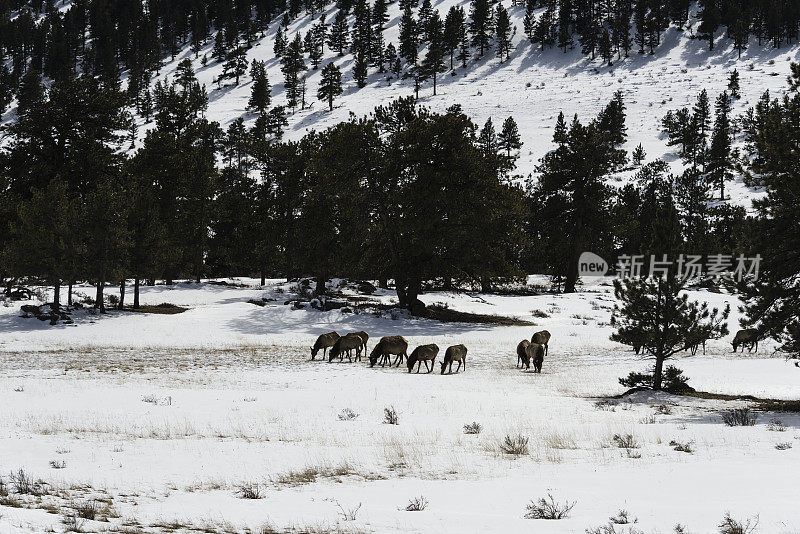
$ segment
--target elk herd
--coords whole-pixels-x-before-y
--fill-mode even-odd
[[[427,372],[431,373],[440,350],[437,344],[425,344],[417,347],[409,354],[409,342],[402,336],[395,335],[381,338],[368,355],[370,368],[376,365],[385,366],[399,366],[405,361],[410,374],[416,364],[418,374],[423,363]],[[320,335],[311,349],[311,359],[315,360],[320,350],[323,351],[323,361],[326,357],[330,363],[337,358],[343,363],[345,355],[349,362],[361,361],[362,354],[366,355],[369,335],[366,331],[353,332],[342,336],[333,331]],[[544,359],[548,354],[548,348],[551,335],[549,331],[543,330],[533,334],[530,340],[524,339],[517,346],[517,368],[529,370],[532,363],[536,373],[541,373]],[[457,363],[456,373],[466,368],[467,348],[463,343],[448,347],[440,364],[441,374],[452,373],[453,363]],[[754,328],[737,331],[732,343],[734,353],[738,348],[758,351],[759,334]],[[637,355],[642,347],[634,347]],[[692,356],[696,353],[697,347],[693,347]],[[703,348],[705,354],[705,342]]]
[[[423,363],[427,372],[431,373],[440,350],[437,344],[426,344],[418,346],[408,355],[409,343],[403,336],[387,336],[381,338],[369,354],[369,366],[400,366],[404,360],[410,374],[416,364],[418,374]],[[337,358],[343,363],[345,355],[349,362],[361,361],[362,353],[366,355],[369,335],[366,331],[353,332],[342,336],[335,331],[320,335],[311,349],[311,359],[315,360],[320,350],[323,351],[323,360],[327,357],[329,364]],[[529,369],[532,360],[535,372],[541,373],[543,360],[548,350],[548,345],[551,335],[547,330],[534,333],[530,342],[524,339],[517,347],[518,363],[517,367]],[[467,347],[461,344],[448,347],[440,364],[440,374],[453,373],[453,364],[457,362],[456,373],[466,369]]]
[[[434,344],[419,345],[408,355],[408,342],[403,336],[387,336],[381,338],[369,354],[370,368],[378,364],[382,367],[386,365],[393,366],[399,366],[405,359],[409,374],[416,364],[418,374],[423,363],[428,373],[433,372],[435,360],[440,350],[438,345]],[[366,354],[369,334],[364,331],[349,333],[341,337],[337,332],[333,331],[319,336],[311,350],[311,360],[315,359],[321,349],[323,353],[323,360],[326,356],[331,363],[337,356],[342,363],[346,355],[349,362],[361,360],[362,353]],[[454,362],[458,363],[456,373],[466,366],[467,347],[462,344],[447,347],[441,366],[441,374],[452,373],[452,366]]]

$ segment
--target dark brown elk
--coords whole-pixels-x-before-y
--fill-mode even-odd
[[[732,342],[733,352],[736,352],[738,347],[741,346],[743,352],[746,345],[748,348],[748,352],[752,352],[754,346],[757,353],[758,347],[758,331],[754,329],[744,329],[737,332]]]
[[[531,343],[526,339],[520,342],[517,347],[517,356],[518,354],[517,367],[520,368],[525,367],[530,368],[530,361],[529,357],[527,353],[527,348]]]
[[[369,339],[369,334],[365,331],[360,331],[353,333],[361,337],[363,342],[362,347],[363,352],[366,356],[367,352],[367,343]]]
[[[544,346],[545,350],[545,355],[548,354],[548,346],[551,335],[548,330],[544,330],[534,333],[531,339],[531,343],[539,344]]]
[[[363,342],[362,338],[356,334],[351,333],[339,338],[331,349],[331,353],[329,357],[329,363],[333,361],[334,358],[338,356],[342,362],[345,354],[347,355],[348,360],[352,362],[352,351],[356,350],[356,361],[360,360],[361,354],[361,349]]]
[[[434,344],[428,344],[416,347],[412,353],[408,356],[407,361],[408,372],[411,373],[414,364],[417,364],[417,372],[419,374],[421,363],[424,362],[428,373],[432,372],[436,356],[438,355],[439,349],[438,345]],[[428,362],[432,363],[429,368]]]
[[[466,370],[466,365],[467,347],[462,344],[447,347],[443,361],[441,363],[441,374],[445,374],[445,370],[449,363],[449,367],[448,374],[452,373],[452,366],[454,361],[458,362],[456,373],[460,371],[463,363],[464,370]]]
[[[336,342],[341,336],[335,331],[332,332],[321,334],[317,339],[315,343],[311,348],[311,359],[314,360],[319,350],[323,350],[323,360],[327,355],[327,349],[333,347]]]
[[[370,354],[370,366],[373,367],[380,359],[381,368],[386,364],[392,365],[391,360],[391,355],[397,355],[394,365],[398,365],[402,362],[404,357],[408,358],[408,342],[403,336],[387,336],[380,339]]]

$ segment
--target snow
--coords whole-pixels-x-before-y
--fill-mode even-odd
[[[426,303],[441,302],[456,310],[512,316],[537,323],[534,328],[447,323],[384,314],[324,312],[285,305],[293,285],[272,279],[262,288],[256,280],[236,279],[228,287],[207,282],[142,288],[142,304],[171,303],[188,307],[182,314],[161,315],[111,311],[105,315],[77,314],[75,326],[52,326],[18,316],[18,303],[0,309],[0,474],[23,469],[58,488],[61,496],[27,497],[30,509],[0,506],[0,532],[62,530],[61,517],[41,510],[43,503],[54,503],[63,512],[70,503],[98,497],[111,501],[119,517],[106,522],[86,521],[85,532],[126,524],[157,533],[172,523],[215,531],[240,531],[244,528],[328,532],[579,532],[604,524],[622,508],[629,511],[644,532],[670,532],[677,521],[693,532],[713,532],[727,510],[740,521],[758,515],[762,532],[797,532],[800,520],[791,491],[796,479],[800,415],[760,413],[755,427],[726,427],[719,412],[747,405],[742,401],[717,401],[644,392],[599,406],[596,397],[622,393],[616,378],[648,365],[630,350],[609,340],[613,293],[605,280],[588,283],[578,294],[517,296],[433,292],[421,296]],[[708,343],[707,353],[675,359],[697,390],[795,400],[800,392],[796,367],[773,354],[774,342],[761,342],[758,353],[733,354],[728,339]],[[452,375],[407,373],[405,368],[369,368],[368,363],[331,363],[309,360],[309,348],[319,332],[369,330],[371,348],[381,335],[404,334],[412,346],[433,341],[442,347],[463,342],[469,349],[466,372]],[[516,369],[516,342],[545,327],[553,334],[542,375]],[[569,518],[560,521],[524,520],[526,503],[552,492],[557,501],[577,502]],[[499,444],[507,434],[528,436],[530,453],[517,457],[500,452]],[[737,298],[724,294],[693,291],[690,298],[732,305],[731,330],[738,329]],[[258,484],[264,498],[253,501],[236,497],[240,484]],[[422,495],[431,503],[423,512],[404,511],[409,499]],[[613,436],[631,434],[639,448],[619,449]],[[383,424],[384,408],[394,406],[400,424]],[[480,435],[465,435],[462,426],[475,421],[483,425]],[[692,454],[673,450],[669,442],[692,443]],[[338,414],[347,407],[359,415],[355,420],[340,420]],[[339,513],[359,506],[355,521],[345,521]],[[260,308],[245,301],[261,297],[277,299]],[[379,290],[378,301],[391,302],[392,294]],[[66,462],[63,469],[51,469],[49,461]],[[796,444],[792,449],[776,450],[777,443]],[[776,417],[785,431],[774,431]]]

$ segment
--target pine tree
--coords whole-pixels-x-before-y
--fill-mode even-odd
[[[688,294],[682,293],[687,281],[673,275],[668,277],[646,278],[629,278],[614,281],[615,295],[619,303],[615,305],[611,323],[617,330],[610,338],[618,342],[640,348],[655,361],[653,372],[648,374],[631,373],[627,379],[620,379],[624,385],[631,386],[648,384],[652,389],[661,391],[664,379],[664,362],[676,354],[711,339],[722,337],[727,334],[727,320],[730,310],[729,304],[723,310],[709,309],[708,304],[688,301]],[[669,389],[678,392],[685,387],[685,379],[681,380],[679,370],[670,371]]]
[[[344,52],[349,46],[349,28],[345,12],[340,9],[337,13],[331,26],[328,38],[328,46],[340,56],[344,56]]]
[[[329,110],[332,111],[334,98],[342,94],[342,75],[340,69],[332,62],[331,62],[323,68],[321,75],[321,79],[317,94],[318,100],[327,101],[329,105]]]
[[[565,53],[573,47],[573,43],[571,27],[573,22],[572,4],[571,0],[564,0],[559,3],[558,20],[558,31],[557,38],[558,46]]]
[[[365,87],[368,74],[368,62],[366,54],[364,51],[357,51],[354,62],[353,71],[353,77],[359,88]]]
[[[418,22],[416,27],[417,31],[417,38],[420,43],[424,43],[430,41],[430,22],[433,15],[433,9],[431,0],[423,0],[418,13]]]
[[[282,59],[282,69],[285,79],[284,83],[288,104],[292,109],[296,108],[302,95],[301,94],[302,87],[300,81],[301,74],[307,69],[304,62],[303,55],[303,48],[301,38],[298,32],[295,38],[287,47]]]
[[[263,61],[253,60],[251,68],[251,76],[253,80],[253,84],[251,90],[251,95],[247,105],[248,109],[254,110],[263,115],[266,113],[271,103],[271,88],[267,77],[265,65]]]
[[[217,31],[215,36],[213,49],[212,52],[212,56],[217,62],[221,62],[225,59],[227,55],[227,51],[225,41],[225,34],[223,28]],[[277,40],[277,34],[276,37]]]
[[[741,98],[740,91],[739,75],[738,70],[734,69],[729,75],[728,84],[728,91],[730,91],[730,95],[733,99],[737,99]]]
[[[693,127],[692,145],[690,151],[693,167],[698,165],[705,171],[708,144],[709,132],[711,124],[711,111],[707,92],[704,88],[699,94],[695,105],[693,111],[692,123]]]
[[[399,47],[399,54],[405,61],[409,65],[416,65],[418,57],[418,42],[416,26],[417,24],[414,19],[412,9],[410,3],[407,3],[400,22]]]
[[[286,33],[283,27],[279,27],[275,34],[274,45],[273,49],[276,58],[282,59],[287,47],[286,37]]]
[[[697,31],[709,41],[709,50],[713,52],[714,46],[714,36],[720,24],[721,15],[717,3],[720,0],[700,0],[699,5],[701,8],[699,15],[701,21]]]
[[[490,44],[493,30],[492,23],[491,9],[488,0],[471,0],[469,30],[471,37],[471,45],[479,49],[479,53],[478,57],[482,57]]]
[[[511,44],[513,36],[511,25],[508,13],[502,4],[498,3],[495,22],[495,30],[497,42],[497,55],[502,62],[509,59],[512,46]]]
[[[434,11],[428,23],[428,31],[429,43],[427,53],[423,61],[422,68],[426,78],[432,78],[433,82],[433,94],[437,95],[437,77],[438,73],[444,71],[446,67],[444,62],[443,35],[443,25],[440,17],[438,11]]]
[[[535,0],[526,0],[525,4],[526,8],[523,20],[523,30],[527,38],[532,44],[536,42],[536,32],[537,22],[535,14],[535,10],[538,6]]]
[[[714,184],[720,189],[720,200],[724,200],[725,182],[732,178],[733,163],[731,153],[732,138],[730,117],[731,105],[731,100],[728,93],[724,92],[718,96],[715,106],[715,119],[708,156],[708,164],[707,168],[709,183]]]
[[[646,157],[645,151],[641,143],[633,150],[632,157],[633,164],[637,166],[641,166],[643,162]]]
[[[384,35],[385,26],[389,19],[386,0],[375,0],[372,11],[372,25],[371,36],[372,34],[370,55],[373,65],[378,67],[380,73],[385,72],[386,57],[385,56]]]
[[[462,7],[452,6],[449,10],[445,19],[442,43],[444,52],[449,55],[450,61],[450,69],[453,69],[454,56],[459,47],[460,42],[465,38],[465,15]]]
[[[235,80],[234,85],[238,85],[241,77],[247,70],[248,65],[247,54],[247,50],[242,46],[237,46],[231,53],[223,67],[223,73],[220,77],[227,78],[232,78]]]
[[[393,43],[389,43],[386,48],[385,55],[386,61],[389,66],[390,71],[398,78],[402,70],[402,65],[401,63],[395,47]]]
[[[497,144],[498,148],[501,152],[505,152],[502,159],[502,169],[503,173],[507,173],[513,169],[515,165],[515,161],[518,156],[517,152],[521,149],[522,143],[517,124],[510,115],[503,123],[502,129],[497,138]]]

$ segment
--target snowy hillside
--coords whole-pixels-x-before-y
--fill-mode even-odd
[[[738,115],[754,104],[766,89],[775,97],[785,92],[790,62],[800,60],[800,45],[771,49],[753,44],[739,57],[729,39],[719,39],[714,51],[709,53],[707,42],[692,38],[693,27],[681,32],[673,27],[668,29],[655,55],[639,55],[634,51],[629,58],[615,61],[610,68],[601,59],[592,62],[575,49],[566,53],[555,48],[542,51],[522,34],[523,7],[507,7],[517,31],[510,60],[501,63],[492,49],[479,61],[471,60],[467,69],[457,68],[440,76],[437,96],[432,96],[431,81],[425,82],[420,92],[420,103],[439,112],[456,103],[479,125],[491,117],[497,128],[508,115],[518,122],[523,144],[517,170],[523,177],[533,172],[540,157],[552,148],[552,133],[557,115],[562,110],[567,117],[577,114],[582,121],[596,116],[617,90],[622,90],[627,108],[628,141],[625,148],[631,151],[641,142],[647,154],[647,162],[661,156],[679,166],[661,133],[660,121],[668,111],[693,104],[699,92],[705,88],[712,99],[726,89],[728,74],[736,68],[741,76],[741,99],[734,102],[733,115]],[[414,80],[391,80],[391,74],[381,74],[371,69],[366,88],[358,89],[352,75],[352,54],[338,57],[327,48],[319,70],[307,70],[307,109],[290,114],[286,138],[296,140],[309,131],[323,129],[346,119],[352,114],[362,116],[398,97],[414,95]],[[171,76],[180,60],[192,58],[198,79],[209,91],[209,118],[225,127],[241,116],[251,126],[256,116],[245,111],[253,83],[247,74],[236,87],[227,79],[219,90],[216,81],[224,68],[211,57],[212,39],[197,57],[187,48],[161,70],[160,77]],[[282,68],[273,51],[274,34],[281,22],[277,20],[271,24],[269,32],[248,51],[247,58],[265,61],[272,89],[273,105],[285,105]],[[344,93],[331,113],[316,97],[321,68],[332,60],[343,71]],[[397,3],[389,5],[390,20],[385,31],[385,42],[397,44],[400,16]],[[746,205],[753,192],[738,181],[730,185],[732,202]],[[289,25],[288,35],[305,34],[316,19],[303,14]],[[443,16],[451,5],[461,5],[468,11],[470,2],[446,0],[433,4]],[[149,126],[140,118],[138,122],[141,139]],[[331,7],[326,13],[329,21],[336,8]],[[207,56],[207,66],[202,65],[202,57]]]

